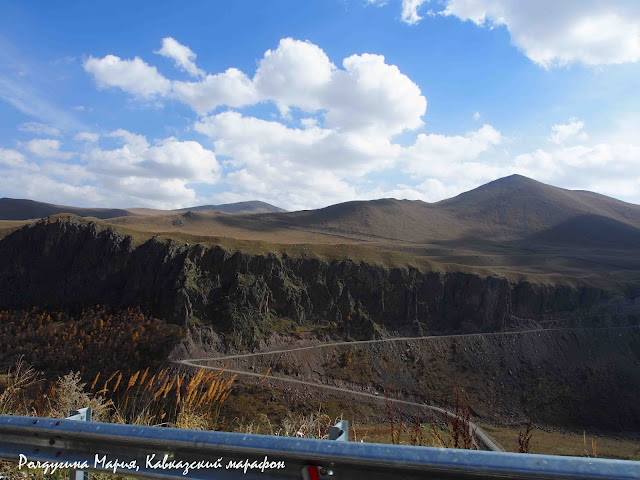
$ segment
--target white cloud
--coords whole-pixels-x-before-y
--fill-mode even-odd
[[[394,65],[386,64],[382,55],[363,54],[350,56],[343,61],[344,70],[335,71],[334,80],[328,88],[325,119],[328,125],[341,130],[358,130],[393,135],[407,129],[412,130],[423,126],[421,117],[425,114],[427,103],[418,86],[406,76]]]
[[[0,173],[4,180],[1,191],[3,195],[16,196],[63,204],[124,207],[129,206],[143,206],[161,208],[176,208],[189,206],[198,203],[199,198],[193,185],[202,184],[212,185],[220,181],[221,169],[213,152],[194,141],[180,141],[172,137],[149,142],[145,137],[120,129],[107,135],[119,140],[121,144],[118,148],[104,149],[94,146],[83,153],[64,153],[77,156],[77,162],[42,161],[39,165],[27,163],[25,155],[14,150],[0,149]],[[34,155],[51,158],[60,158],[59,144],[41,142],[25,144],[26,149]]]
[[[212,137],[217,154],[230,158],[228,167],[233,170],[224,178],[234,193],[245,191],[245,198],[265,198],[288,209],[320,207],[341,201],[380,196],[396,196],[415,199],[438,200],[445,187],[436,190],[424,183],[430,177],[439,177],[449,192],[460,193],[456,185],[467,185],[479,180],[493,180],[498,167],[485,168],[476,159],[502,142],[502,135],[488,124],[463,136],[419,135],[413,145],[405,147],[393,143],[383,136],[377,135],[368,136],[358,132],[345,132],[328,128],[321,128],[311,122],[303,129],[290,128],[278,122],[243,116],[236,112],[225,112],[201,119],[194,126],[194,130]],[[367,176],[376,172],[391,172],[399,167],[423,185],[383,190],[367,186]]]
[[[587,139],[588,135],[583,131],[584,123],[576,119],[570,119],[569,123],[563,124],[554,124],[552,127],[552,133],[549,140],[557,144],[563,144],[569,140],[574,139],[583,141]]]
[[[145,136],[133,133],[123,129],[118,129],[107,134],[108,137],[116,138],[120,138],[124,144],[123,148],[134,153],[138,154],[148,149],[149,144]]]
[[[80,132],[74,136],[74,140],[83,142],[96,143],[99,139],[99,134],[87,132]]]
[[[176,67],[188,73],[193,76],[199,77],[204,76],[204,71],[200,70],[195,64],[196,54],[188,47],[181,44],[171,37],[167,37],[162,40],[162,48],[154,53],[173,59]]]
[[[49,175],[15,170],[3,171],[2,175],[6,182],[3,188],[3,195],[15,198],[24,198],[57,204],[85,206],[108,205],[115,200],[100,193],[97,187],[90,185],[75,185],[64,180],[57,180]]]
[[[462,135],[418,134],[412,142],[406,132],[422,127],[427,101],[416,84],[382,56],[364,53],[350,56],[335,65],[319,45],[287,38],[263,55],[253,77],[235,68],[189,81],[167,80],[171,88],[158,91],[157,96],[176,99],[190,106],[200,116],[193,126],[194,130],[211,138],[216,155],[195,142],[180,142],[173,138],[156,141],[120,129],[108,135],[121,139],[122,146],[109,150],[94,148],[85,153],[87,175],[92,175],[99,195],[117,195],[129,204],[185,206],[199,199],[191,185],[197,183],[223,185],[223,191],[214,197],[219,201],[234,201],[258,198],[289,209],[314,208],[346,200],[387,196],[437,201],[515,172],[558,185],[589,187],[595,177],[602,188],[609,188],[618,178],[623,186],[620,191],[630,191],[639,179],[629,172],[640,172],[638,149],[634,142],[608,141],[588,145],[583,122],[575,119],[551,126],[550,144],[527,153],[507,153],[502,133],[488,123]],[[221,107],[237,108],[271,101],[281,112],[281,118],[262,119],[231,110],[214,112]],[[395,135],[404,132],[403,143],[396,143]],[[483,1],[475,3],[481,14]],[[225,158],[222,168],[215,158]],[[384,189],[375,182],[384,178]],[[481,122],[479,111],[472,118]],[[82,178],[81,170],[73,178]],[[479,17],[469,12],[480,24]]]
[[[423,17],[418,14],[418,10],[423,4],[428,2],[430,0],[402,0],[402,9],[401,18],[404,22],[412,25],[418,23]]]
[[[310,128],[317,127],[318,123],[317,119],[310,117],[308,118],[302,118],[300,121],[301,125],[305,128]]]
[[[421,193],[421,199],[428,201],[437,201],[455,196],[463,191],[469,190],[475,186],[474,183],[467,180],[463,180],[455,183],[448,181],[446,183],[436,178],[426,178],[417,188]]]
[[[196,123],[193,129],[213,138],[217,154],[232,157],[235,166],[256,165],[267,163],[283,168],[304,168],[309,167],[330,169],[334,172],[348,173],[353,176],[360,176],[372,171],[391,164],[400,147],[392,144],[387,140],[378,136],[367,137],[350,133],[343,133],[330,129],[315,127],[300,129],[289,128],[279,122],[262,120],[254,117],[245,117],[236,112],[230,111],[207,117]]]
[[[12,168],[23,169],[37,170],[38,168],[36,165],[28,163],[24,155],[16,150],[0,148],[0,166]]]
[[[375,131],[389,137],[406,129],[415,129],[421,126],[427,103],[418,86],[393,65],[386,64],[383,56],[369,54],[353,55],[342,60],[344,69],[338,69],[317,45],[288,38],[280,41],[278,48],[265,53],[253,80],[261,98],[274,101],[284,113],[291,107],[296,107],[307,112],[324,111],[326,126],[342,131]]]
[[[597,181],[628,180],[633,179],[640,180],[640,145],[620,143],[600,143],[593,145],[577,145],[569,147],[561,147],[554,150],[539,149],[532,153],[522,154],[515,157],[515,165],[524,169],[532,175],[549,180],[553,179],[568,183],[580,184],[593,183],[595,178]],[[616,197],[615,189],[610,192]]]
[[[513,173],[520,173],[538,180],[569,188],[587,190],[636,203],[640,203],[640,145],[627,143],[599,143],[591,145],[582,144],[569,147],[560,147],[553,149],[539,149],[535,151],[515,156],[513,163]]]
[[[123,60],[113,55],[108,55],[102,58],[89,57],[84,63],[84,69],[93,76],[99,88],[117,87],[128,93],[138,96],[148,98],[157,95],[165,95],[170,92],[171,82],[158,73],[157,68],[149,65],[136,56],[133,60]]]
[[[55,136],[57,137],[61,136],[60,130],[52,126],[37,122],[29,122],[21,124],[17,127],[20,131],[24,132],[33,133],[37,135]]]
[[[493,173],[493,169],[488,167],[485,172],[479,172],[479,165],[468,163],[473,161],[479,156],[502,142],[502,134],[490,125],[483,125],[480,129],[470,132],[463,136],[450,136],[434,134],[419,134],[414,144],[406,149],[403,161],[405,170],[413,175],[420,177],[434,176],[438,178],[454,178],[458,177],[479,179],[490,178]]]
[[[122,60],[112,55],[99,59],[91,58],[85,62],[85,70],[94,75],[99,85],[117,87],[135,95],[146,97],[156,94],[177,99],[188,105],[199,114],[204,115],[221,106],[240,107],[264,101],[273,101],[285,117],[292,106],[306,112],[323,114],[327,127],[342,131],[376,132],[390,136],[407,129],[415,129],[421,126],[427,103],[418,86],[399,70],[397,66],[386,64],[384,56],[368,54],[353,55],[342,60],[343,69],[337,68],[320,47],[309,42],[285,38],[280,41],[277,49],[265,51],[253,78],[233,67],[222,73],[210,74],[198,81],[170,81],[161,76],[154,67],[149,66],[137,57],[133,60]]]
[[[401,148],[382,137],[367,137],[352,133],[323,128],[310,124],[304,129],[290,128],[278,122],[243,116],[236,112],[229,111],[203,118],[194,125],[195,130],[211,137],[214,141],[216,154],[231,158],[228,165],[232,171],[224,178],[234,192],[245,191],[247,198],[262,198],[289,209],[318,207],[355,198],[356,190],[349,182],[373,171],[392,166]]]
[[[442,14],[455,16],[463,20],[469,20],[479,25],[499,26],[504,25],[509,31],[512,43],[523,51],[531,60],[545,68],[577,62],[592,66],[640,61],[640,3],[636,0],[610,0],[606,2],[594,0],[566,0],[554,3],[551,8],[549,3],[537,0],[448,0]]]
[[[138,177],[111,177],[103,179],[103,184],[105,188],[118,192],[119,195],[129,199],[130,205],[152,206],[156,208],[169,208],[191,206],[198,201],[196,193],[193,189],[188,187],[184,181],[177,179],[162,179]]]
[[[191,82],[173,81],[173,96],[189,106],[196,112],[200,114],[205,114],[222,105],[233,107],[240,107],[256,103],[259,99],[255,86],[249,77],[239,70],[232,67],[225,72],[214,75],[208,75],[200,82]]]
[[[33,139],[24,144],[26,150],[34,155],[44,158],[55,158],[63,160],[67,160],[73,156],[73,154],[69,152],[64,152],[60,151],[60,141],[53,139]]]
[[[267,50],[260,62],[253,81],[259,91],[262,98],[274,100],[283,112],[290,106],[295,106],[307,111],[312,111],[322,108],[322,97],[326,88],[332,80],[333,72],[337,69],[322,49],[314,44],[289,38],[283,38],[275,50]]]
[[[89,170],[103,177],[120,178],[130,178],[124,185],[131,185],[137,182],[132,178],[161,180],[168,185],[173,185],[177,182],[188,183],[200,183],[215,184],[219,179],[219,165],[213,152],[202,147],[197,141],[179,141],[172,137],[161,140],[151,146],[144,136],[133,134],[124,130],[116,130],[109,135],[121,139],[123,144],[121,148],[106,150],[94,148],[86,154]],[[141,179],[138,183],[144,183]]]

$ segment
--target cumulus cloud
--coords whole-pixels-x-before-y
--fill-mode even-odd
[[[194,125],[195,130],[213,138],[216,154],[229,157],[228,166],[231,170],[224,179],[233,192],[245,192],[248,198],[262,198],[289,209],[295,209],[326,206],[331,203],[353,199],[357,191],[351,183],[354,179],[393,165],[401,147],[382,137],[365,137],[359,134],[337,131],[310,123],[304,128],[290,128],[278,122],[243,116],[237,112],[229,111],[203,118]]]
[[[54,158],[64,160],[71,158],[73,154],[69,152],[64,152],[60,151],[61,144],[59,140],[51,139],[34,139],[25,143],[25,149],[29,152],[36,156],[44,158]]]
[[[195,64],[196,54],[188,47],[180,43],[171,37],[167,37],[162,40],[162,48],[154,52],[161,55],[174,60],[175,66],[193,76],[199,77],[204,76],[205,72],[199,69]]]
[[[57,179],[50,175],[39,172],[26,172],[18,170],[2,170],[3,177],[6,181],[3,190],[3,194],[15,198],[25,198],[52,203],[67,205],[92,206],[99,205],[109,205],[114,199],[100,193],[99,189],[92,185],[75,185],[66,180]]]
[[[404,169],[415,176],[421,177],[454,178],[462,176],[462,178],[489,179],[495,174],[495,169],[488,166],[484,170],[480,163],[471,163],[481,155],[502,142],[502,136],[500,132],[490,125],[483,125],[480,129],[469,132],[465,135],[448,136],[436,134],[419,134],[414,144],[406,149],[403,158]]]
[[[89,57],[84,63],[85,71],[92,74],[99,88],[116,87],[128,93],[138,96],[148,98],[157,95],[165,95],[170,92],[171,82],[160,74],[155,67],[149,65],[138,57],[131,60],[123,60],[114,55],[108,55],[103,58]]]
[[[479,25],[504,26],[508,29],[513,44],[524,52],[531,60],[545,68],[577,62],[592,66],[637,62],[640,58],[640,4],[635,0],[612,0],[605,2],[593,0],[566,0],[554,3],[552,9],[547,2],[532,0],[447,0],[445,9],[441,13],[448,16],[454,16],[464,21],[471,21]]]
[[[123,181],[122,185],[142,184],[147,185],[146,181],[132,179],[151,179],[162,180],[164,185],[176,185],[176,182],[189,183],[202,183],[215,184],[219,179],[219,173],[220,167],[213,152],[202,147],[197,141],[179,141],[172,137],[159,141],[153,145],[149,144],[146,138],[121,129],[113,132],[109,135],[120,140],[123,145],[119,148],[109,150],[97,148],[91,149],[86,155],[89,170],[104,177],[118,178]]]
[[[236,112],[231,111],[207,117],[195,123],[194,129],[213,138],[217,154],[231,157],[239,165],[269,163],[286,168],[316,167],[330,169],[335,172],[347,172],[351,175],[361,176],[369,172],[391,164],[400,147],[381,137],[364,137],[356,134],[344,133],[316,126],[303,129],[290,128],[278,122],[243,116]]]
[[[404,22],[412,25],[418,23],[423,17],[418,14],[418,10],[423,4],[428,2],[430,0],[402,0],[402,9],[401,18]]]
[[[578,185],[586,185],[603,181],[626,180],[640,181],[640,168],[640,146],[626,143],[599,143],[592,145],[583,144],[549,150],[539,149],[533,152],[515,156],[515,165],[538,178],[549,180],[553,179]],[[616,196],[620,193],[612,189],[609,193]]]
[[[576,119],[570,119],[569,123],[563,124],[556,124],[552,126],[552,133],[549,140],[557,144],[562,144],[571,139],[585,141],[589,136],[583,131],[584,123]]]
[[[427,103],[418,86],[399,70],[397,66],[386,64],[384,56],[371,54],[353,55],[343,59],[342,68],[336,67],[321,48],[311,42],[285,38],[280,41],[276,49],[266,51],[252,79],[236,67],[217,74],[208,74],[198,81],[169,81],[137,57],[133,60],[122,60],[112,55],[99,59],[91,58],[85,62],[85,69],[95,77],[99,85],[116,87],[135,95],[147,97],[155,94],[176,99],[188,105],[199,114],[204,115],[221,106],[240,107],[266,101],[272,101],[285,117],[292,106],[309,113],[321,112],[328,127],[343,131],[374,131],[390,136],[407,129],[415,129],[421,126]]]
[[[328,88],[326,121],[328,125],[344,130],[358,130],[384,132],[392,135],[405,130],[415,130],[423,125],[421,117],[425,114],[427,103],[418,86],[406,76],[394,65],[387,65],[382,55],[363,54],[350,56],[343,61],[344,70],[335,71],[335,80]]]
[[[388,190],[367,187],[367,176],[376,172],[384,172],[394,168],[400,168],[409,173],[419,184],[431,176],[440,177],[450,183],[458,177],[465,181],[490,179],[497,169],[487,169],[475,161],[481,154],[489,152],[503,140],[500,132],[488,125],[462,136],[419,135],[413,145],[403,147],[380,135],[367,136],[359,132],[344,132],[329,128],[322,128],[311,122],[304,129],[290,128],[278,122],[243,116],[236,112],[229,111],[206,117],[195,123],[194,130],[213,138],[216,153],[229,158],[228,166],[233,169],[224,180],[236,191],[245,191],[248,198],[268,198],[275,203],[289,209],[319,207],[356,198],[373,198],[381,196],[402,196],[406,198],[435,199],[441,191],[413,189],[407,186]],[[359,188],[360,178],[365,183]]]
[[[84,132],[76,136],[78,141],[86,140],[88,144],[82,152],[61,152],[58,140],[36,139],[22,145],[27,153],[0,148],[0,173],[4,180],[1,194],[37,199],[49,202],[78,205],[118,206],[143,206],[159,208],[178,208],[198,204],[199,197],[194,187],[198,185],[214,185],[221,181],[221,168],[214,153],[195,141],[181,141],[173,137],[149,141],[146,137],[120,128],[106,135],[116,140],[120,144],[113,148],[100,148],[94,141],[93,134]],[[28,162],[29,156],[40,157],[38,164]],[[59,162],[73,156],[74,162]]]
[[[129,204],[185,206],[198,199],[191,183],[218,184],[216,201],[265,200],[288,209],[315,208],[346,200],[389,196],[436,201],[460,193],[499,177],[518,173],[558,185],[590,188],[589,179],[598,178],[600,187],[609,188],[617,178],[629,192],[639,179],[628,172],[640,172],[638,150],[633,142],[612,141],[588,144],[583,122],[576,119],[550,126],[550,144],[529,152],[507,153],[505,140],[499,129],[487,124],[461,135],[418,133],[413,140],[405,133],[422,127],[427,101],[416,84],[396,66],[388,64],[383,56],[365,53],[352,55],[335,64],[318,45],[286,37],[261,57],[252,76],[233,67],[221,73],[201,75],[190,81],[166,80],[170,86],[151,95],[183,102],[199,115],[192,128],[211,139],[215,154],[195,142],[181,142],[173,138],[156,141],[120,129],[108,135],[121,141],[121,147],[106,150],[88,145],[84,157],[87,175],[93,175],[100,195],[110,190]],[[232,109],[269,102],[279,109],[281,117],[259,118]],[[502,21],[482,14],[483,0],[478,0],[477,11],[468,10],[469,19],[481,24]],[[196,64],[191,49],[180,57]],[[126,91],[129,87],[121,80],[113,85]],[[460,7],[461,3],[449,1],[446,8]],[[401,144],[395,139],[400,132],[405,134]],[[478,111],[472,119],[482,121]],[[219,166],[216,156],[225,160]],[[146,96],[131,90],[132,95]]]
[[[254,84],[248,76],[236,68],[229,68],[225,72],[213,75],[208,75],[202,80],[198,82],[173,81],[173,96],[177,99],[191,107],[196,113],[205,114],[223,105],[234,107],[240,107],[257,103],[260,99]]]
[[[18,130],[24,132],[33,133],[37,135],[41,135],[58,137],[61,136],[60,130],[52,126],[37,122],[28,122],[22,124],[18,126]]]
[[[88,132],[80,132],[74,136],[74,140],[83,142],[96,143],[99,139],[99,134]]]
[[[280,106],[281,110],[286,110],[290,106],[296,106],[304,110],[311,111],[321,108],[323,95],[327,86],[332,80],[333,72],[337,69],[322,49],[314,44],[289,38],[281,39],[278,46],[275,50],[267,50],[260,62],[253,80],[262,97],[266,99],[272,99]]]

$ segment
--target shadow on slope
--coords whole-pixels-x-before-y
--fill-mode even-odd
[[[132,215],[129,211],[122,209],[90,208],[85,208],[52,204],[23,199],[2,198],[0,201],[0,220],[25,220],[41,218],[64,213],[68,213],[83,217],[93,217],[103,219]]]
[[[622,222],[615,219],[596,215],[581,215],[567,220],[553,227],[530,236],[528,240],[535,243],[567,245],[596,246],[611,248],[640,248],[640,228]]]

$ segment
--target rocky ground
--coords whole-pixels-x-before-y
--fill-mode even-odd
[[[299,339],[276,338],[267,348],[273,350],[284,344],[293,350],[283,353],[257,355],[206,363],[252,372],[263,373],[270,369],[270,376],[283,376],[373,393],[383,397],[401,398],[441,406],[451,405],[453,388],[460,388],[467,395],[474,418],[503,425],[518,424],[530,419],[538,424],[563,428],[636,432],[640,431],[640,335],[640,327],[625,328],[556,330],[406,340],[365,344],[350,344],[307,349],[299,349],[305,342]],[[187,333],[185,341],[174,353],[175,358],[201,358],[220,356],[224,346],[220,336],[201,328]]]

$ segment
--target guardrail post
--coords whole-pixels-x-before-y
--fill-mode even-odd
[[[67,417],[67,419],[71,420],[91,422],[92,416],[91,407],[85,407],[71,412],[71,416]],[[69,480],[89,480],[89,473],[84,471],[78,470],[70,470]]]
[[[323,480],[334,476],[334,472],[332,468],[314,465],[307,465],[301,470],[303,480]],[[335,441],[348,441],[348,421],[342,420],[332,426],[329,427],[329,432],[328,439]]]
[[[349,425],[347,420],[340,420],[336,425],[329,427],[329,440],[344,441],[348,441],[348,425]]]

